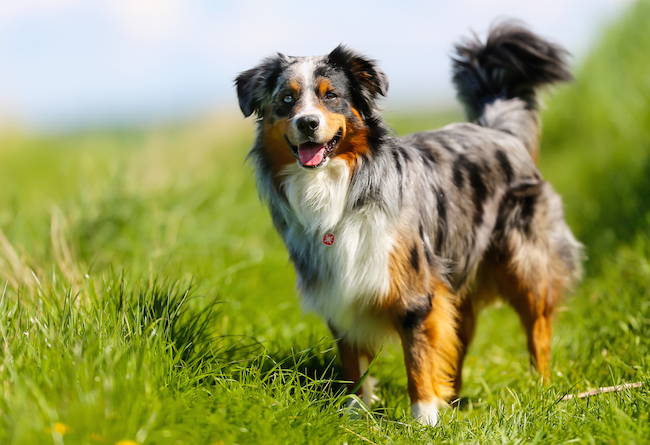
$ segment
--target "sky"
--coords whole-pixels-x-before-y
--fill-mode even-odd
[[[216,110],[238,112],[233,80],[238,73],[255,65],[263,58],[276,52],[297,56],[327,54],[341,42],[378,61],[391,83],[383,108],[391,110],[411,106],[432,108],[452,103],[454,95],[451,85],[449,56],[454,43],[473,32],[483,37],[496,18],[519,18],[536,32],[566,47],[573,55],[572,64],[577,66],[601,36],[604,29],[624,12],[632,0],[461,0],[449,1],[429,0],[369,1],[335,0],[323,2],[252,0],[229,1],[215,0],[0,0],[0,127],[15,126],[35,131],[58,131],[103,125],[142,124],[194,118]]]

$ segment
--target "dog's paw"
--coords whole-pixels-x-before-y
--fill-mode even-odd
[[[411,414],[412,418],[416,420],[423,425],[428,426],[435,426],[438,422],[439,418],[439,414],[440,404],[437,400],[433,400],[429,402],[424,402],[420,401],[412,404],[411,409]]]
[[[363,386],[364,393],[363,394],[362,399],[366,406],[371,407],[375,402],[379,402],[380,400],[379,396],[377,395],[375,391],[379,381],[378,379],[371,376],[367,376]]]

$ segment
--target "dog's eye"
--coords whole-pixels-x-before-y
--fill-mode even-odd
[[[294,99],[292,95],[285,95],[282,100],[283,100],[284,103],[289,104],[294,102]]]
[[[326,91],[324,98],[330,100],[335,99],[338,97],[337,94],[332,91],[328,91],[327,93]]]

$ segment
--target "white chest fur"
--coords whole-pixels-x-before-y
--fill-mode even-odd
[[[309,169],[301,167],[296,163],[292,164],[283,171],[284,178],[283,185],[285,193],[298,223],[302,225],[304,231],[310,235],[323,233],[329,230],[339,222],[345,209],[350,175],[350,170],[346,163],[339,159],[331,159],[323,166],[316,169]]]
[[[301,246],[312,261],[328,273],[323,275],[317,284],[304,282],[308,277],[298,276],[298,285],[305,307],[318,313],[336,328],[337,332],[355,342],[375,345],[381,342],[388,321],[365,316],[365,309],[378,302],[388,292],[390,281],[388,262],[393,243],[392,233],[394,225],[383,211],[371,205],[358,209],[353,209],[348,194],[350,178],[349,167],[344,161],[332,158],[324,166],[314,170],[302,168],[296,164],[285,168],[283,186],[291,208],[294,221],[290,223],[292,233],[301,232]],[[334,234],[334,242],[331,246],[323,243],[323,236],[329,233]]]

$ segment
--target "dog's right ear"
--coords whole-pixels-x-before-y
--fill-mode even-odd
[[[264,59],[258,66],[243,72],[235,79],[235,83],[237,91],[240,107],[246,118],[255,112],[261,117],[263,114],[263,107],[265,99],[269,97],[278,78],[286,62],[286,56],[278,53],[276,56]]]

